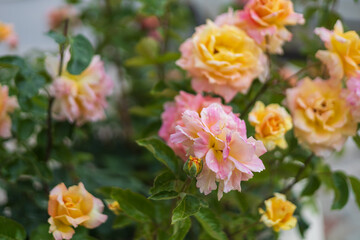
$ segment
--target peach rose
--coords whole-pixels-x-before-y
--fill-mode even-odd
[[[95,228],[107,220],[107,216],[102,213],[104,206],[101,200],[88,193],[81,181],[77,186],[72,186],[67,189],[64,183],[61,183],[51,190],[49,198],[48,210],[50,227],[49,233],[53,234],[55,240],[70,239],[75,232],[72,227],[76,228],[79,225],[83,226],[90,229]]]
[[[328,81],[318,78],[313,81],[309,78],[305,78],[299,82],[297,86],[286,91],[286,101],[292,115],[295,135],[298,139],[299,143],[308,147],[318,156],[328,156],[333,150],[340,151],[348,136],[353,136],[356,132],[357,126],[356,122],[352,119],[350,111],[346,101],[341,96],[343,90],[340,86],[335,87]]]
[[[293,5],[290,0],[249,0],[247,3],[243,11],[239,11],[237,16],[240,20],[238,24],[242,28],[259,44],[265,49],[271,53],[283,54],[282,45],[287,41],[291,41],[292,35],[285,27],[289,25],[304,24],[305,21],[302,15],[294,12]]]
[[[0,42],[6,42],[9,46],[12,49],[17,47],[18,43],[18,37],[13,28],[13,25],[11,24],[7,24],[0,22]]]
[[[11,124],[12,126],[11,119],[8,113],[12,113],[18,106],[17,100],[16,97],[10,97],[8,94],[8,86],[1,86],[0,84],[0,137],[5,138],[7,138],[11,136]]]
[[[265,201],[265,205],[266,209],[265,212],[263,209],[259,209],[260,214],[262,214],[260,221],[262,221],[266,226],[271,227],[277,232],[281,230],[289,230],[295,227],[297,223],[297,219],[293,215],[296,208],[294,204],[287,200],[285,195],[278,193],[274,193],[275,197],[273,197]]]
[[[181,45],[180,49],[182,56],[177,62],[180,67],[188,71],[192,78],[192,87],[198,92],[206,91],[207,92],[213,92],[222,96],[228,102],[239,92],[246,93],[251,85],[254,79],[259,78],[264,81],[267,67],[267,58],[259,46],[242,30],[234,26],[227,25],[219,26],[208,20],[206,24],[197,28],[193,36]]]
[[[322,40],[325,44],[326,50],[320,50],[316,53],[316,57],[322,61],[327,67],[329,72],[330,78],[337,83],[341,82],[344,76],[349,78],[356,75],[358,73],[360,73],[360,39],[358,34],[354,31],[344,32],[342,24],[340,20],[338,20],[335,25],[333,31],[323,28],[316,28],[315,32]]]
[[[55,119],[62,120],[66,119],[70,122],[76,122],[79,126],[89,121],[92,122],[97,121],[105,118],[105,112],[104,110],[107,106],[106,97],[112,93],[113,82],[107,74],[106,74],[103,63],[99,56],[94,56],[89,66],[79,75],[73,75],[66,71],[67,64],[70,59],[70,55],[67,51],[64,58],[64,63],[62,75],[58,78],[59,58],[52,56],[48,56],[45,61],[46,67],[47,70],[54,80],[49,90],[50,94],[55,98],[53,109]]]
[[[291,117],[284,108],[276,104],[271,104],[265,107],[264,103],[258,101],[252,110],[249,114],[249,121],[251,125],[255,127],[255,138],[263,142],[267,150],[271,151],[277,146],[283,149],[287,148],[287,143],[285,137],[286,132],[292,129],[292,121]]]

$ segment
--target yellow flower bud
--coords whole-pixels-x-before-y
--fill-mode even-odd
[[[184,171],[191,177],[196,177],[202,170],[203,166],[202,159],[190,156],[189,158],[184,165]]]
[[[119,215],[121,211],[121,208],[119,203],[117,202],[119,201],[115,201],[108,203],[108,205],[107,205],[110,210],[116,215]]]

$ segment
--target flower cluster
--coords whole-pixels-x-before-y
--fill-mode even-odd
[[[107,105],[106,97],[111,94],[113,82],[105,72],[104,66],[99,56],[94,56],[89,66],[79,75],[72,75],[65,69],[70,58],[69,54],[66,52],[64,59],[64,64],[61,76],[58,76],[59,62],[59,58],[52,56],[48,56],[46,59],[46,66],[49,73],[53,78],[54,80],[50,88],[50,93],[55,99],[53,109],[55,119],[64,120],[66,119],[71,122],[76,122],[77,126],[89,121],[97,121],[103,119],[105,116],[104,110]]]
[[[75,232],[72,227],[76,228],[80,225],[90,229],[95,228],[107,220],[107,216],[102,213],[104,205],[100,199],[96,198],[87,191],[82,183],[79,183],[78,186],[72,186],[67,189],[63,182],[52,189],[49,196],[48,213],[50,217],[48,221],[50,224],[50,228],[49,232],[53,234],[55,240],[71,239]]]
[[[253,137],[247,138],[245,122],[240,119],[232,112],[226,113],[220,104],[214,103],[203,109],[200,113],[190,110],[186,110],[183,114],[182,118],[183,126],[176,126],[176,133],[171,135],[170,140],[175,144],[183,144],[189,154],[197,158],[204,159],[203,169],[197,177],[197,186],[203,194],[208,194],[217,188],[216,182],[219,182],[218,195],[219,201],[222,197],[224,192],[226,193],[232,190],[236,190],[241,191],[241,181],[246,181],[253,177],[253,172],[259,172],[264,170],[264,166],[259,157],[267,151],[261,141],[256,141]]]

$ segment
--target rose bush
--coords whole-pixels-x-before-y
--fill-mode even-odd
[[[80,239],[173,239],[278,239],[285,231],[295,228],[303,238],[309,226],[303,210],[318,205],[316,198],[318,189],[324,188],[334,195],[331,209],[342,209],[350,201],[349,196],[353,193],[356,204],[360,207],[360,179],[344,170],[333,170],[331,166],[334,158],[342,156],[339,152],[346,152],[345,142],[353,140],[360,149],[359,119],[359,35],[353,30],[346,30],[346,22],[337,11],[339,1],[301,0],[242,0],[223,7],[229,11],[208,19],[202,18],[203,9],[193,4],[175,0],[148,1],[142,0],[81,1],[67,0],[64,5],[43,13],[44,23],[50,29],[45,35],[53,40],[53,48],[45,49],[43,45],[20,56],[14,49],[2,48],[10,53],[0,57],[0,226],[0,238],[23,240]],[[19,30],[19,36],[24,36],[17,24],[0,22],[0,45],[3,41],[12,47],[19,43],[14,29]],[[304,14],[297,11],[300,4]]]

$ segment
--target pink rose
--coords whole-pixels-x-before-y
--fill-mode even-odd
[[[64,120],[66,119],[71,122],[75,122],[79,125],[91,121],[91,122],[100,120],[105,118],[105,114],[104,110],[107,106],[106,97],[112,93],[113,82],[107,74],[106,74],[103,63],[98,56],[94,56],[89,66],[79,75],[73,75],[66,71],[66,66],[70,58],[70,54],[67,51],[65,58],[63,71],[60,77],[57,76],[58,73],[59,61],[56,57],[48,56],[45,61],[47,70],[54,80],[49,90],[51,94],[55,99],[53,109],[55,119]]]
[[[182,119],[182,114],[187,110],[192,110],[200,113],[203,108],[208,107],[211,103],[216,103],[220,104],[226,113],[230,113],[233,109],[229,106],[221,105],[221,98],[204,97],[200,94],[194,95],[181,91],[179,95],[175,97],[175,102],[169,102],[164,105],[165,109],[161,116],[162,118],[162,125],[158,133],[160,137],[166,141],[169,146],[173,149],[175,153],[185,161],[187,159],[186,150],[182,144],[175,144],[170,141],[170,135],[176,132],[175,128],[177,125],[184,126]]]
[[[48,12],[47,16],[48,20],[48,24],[51,30],[52,29],[56,29],[60,27],[63,21],[67,20],[65,19],[74,20],[77,16],[77,14],[76,9],[69,5],[65,6],[64,6],[53,9]]]
[[[344,96],[346,99],[350,108],[353,117],[356,122],[360,122],[360,72],[358,75],[351,78],[347,81],[347,89],[345,92]]]
[[[171,135],[170,140],[175,144],[182,144],[190,156],[193,156],[200,159],[204,162],[202,171],[197,177],[197,182],[196,186],[206,195],[217,188],[216,182],[219,182],[218,197],[219,201],[222,197],[224,192],[226,193],[232,190],[236,190],[241,191],[241,181],[246,181],[253,177],[253,172],[259,172],[265,169],[263,164],[259,157],[267,151],[261,141],[256,141],[253,137],[247,138],[245,122],[231,112],[227,113],[219,103],[214,103],[203,109],[200,113],[190,110],[186,110],[183,114],[182,118],[183,126],[180,125],[176,126],[176,133]]]

